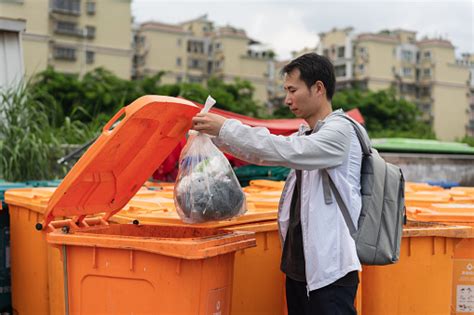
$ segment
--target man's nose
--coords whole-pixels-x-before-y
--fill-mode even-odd
[[[285,97],[285,104],[287,105],[291,105],[292,101],[290,96],[288,93]]]

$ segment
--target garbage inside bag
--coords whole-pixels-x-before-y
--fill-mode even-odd
[[[189,223],[197,223],[229,219],[238,215],[245,213],[245,196],[232,168],[222,152],[213,144],[209,136],[199,133],[191,133],[187,143],[182,152],[180,157],[178,178],[175,185],[174,198],[177,211],[183,221]]]

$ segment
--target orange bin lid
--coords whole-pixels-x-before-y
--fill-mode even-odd
[[[153,198],[139,198],[135,197],[119,212],[109,220],[116,223],[130,223],[137,219],[142,224],[161,225],[184,226],[218,228],[238,225],[240,224],[260,222],[270,220],[276,220],[277,216],[277,208],[264,208],[252,207],[252,204],[248,204],[248,209],[245,214],[228,220],[195,224],[188,224],[183,222],[174,208],[173,199],[161,198],[158,192],[154,192],[158,194]]]
[[[77,222],[81,222],[85,216],[104,212],[106,220],[126,205],[129,201],[140,189],[142,185],[169,155],[192,125],[192,117],[199,113],[199,108],[191,102],[183,99],[164,96],[143,96],[119,111],[104,127],[101,135],[74,166],[56,190],[48,203],[44,226],[48,225],[56,217],[76,217]]]
[[[430,206],[425,208],[421,207],[407,207],[407,215],[410,219],[418,221],[433,222],[455,222],[460,224],[464,223],[468,223],[470,226],[474,221],[474,204],[445,203],[439,204],[433,204]]]
[[[11,206],[17,206],[26,208],[30,210],[38,213],[44,215],[46,211],[49,199],[50,199],[57,187],[51,187],[49,188],[43,187],[39,188],[23,188],[13,189],[6,191],[5,196],[5,202]]]

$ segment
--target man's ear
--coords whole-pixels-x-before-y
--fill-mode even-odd
[[[318,95],[325,95],[326,93],[326,89],[323,82],[318,80],[318,81],[315,82],[312,87],[312,92],[317,94]]]

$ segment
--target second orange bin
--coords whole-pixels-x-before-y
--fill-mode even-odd
[[[182,222],[177,213],[172,209],[167,209],[166,192],[155,191],[155,197],[149,194],[135,197],[118,213],[111,218],[111,222],[120,223],[140,222],[141,224],[160,225],[183,227],[196,226],[214,228],[223,228],[235,231],[246,231],[255,233],[256,247],[236,251],[235,258],[233,276],[232,305],[230,314],[235,315],[259,314],[264,315],[277,315],[283,313],[284,303],[284,276],[279,267],[281,252],[281,247],[276,219],[277,211],[276,206],[272,209],[249,209],[245,215],[227,221],[213,222],[195,225],[190,225]]]

